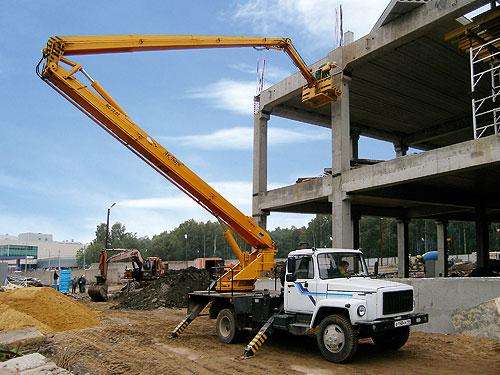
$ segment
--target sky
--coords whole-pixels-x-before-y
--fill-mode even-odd
[[[35,68],[48,37],[54,35],[133,34],[204,34],[286,36],[292,38],[296,47],[308,63],[324,57],[333,47],[333,23],[336,0],[147,1],[103,1],[67,2],[48,0],[42,2],[18,0],[9,4],[9,11],[0,14],[0,234],[30,232],[52,233],[57,240],[91,241],[96,225],[105,221],[106,208],[114,202],[119,202],[112,210],[111,222],[121,221],[129,231],[148,236],[172,229],[187,219],[208,220],[213,218],[92,122],[36,76]],[[245,213],[251,214],[253,113],[253,96],[256,90],[256,67],[258,59],[265,58],[267,63],[266,82],[270,86],[296,71],[284,53],[249,49],[213,49],[207,50],[80,56],[76,60],[115,97],[132,119]],[[331,132],[325,128],[272,117],[269,123],[268,188],[290,185],[299,177],[321,175],[325,167],[331,166]],[[344,28],[354,31],[356,39],[368,33],[390,0],[343,0]],[[394,157],[392,144],[361,138],[360,157],[386,159]],[[304,225],[311,219],[310,215],[272,213],[268,219],[268,228]]]

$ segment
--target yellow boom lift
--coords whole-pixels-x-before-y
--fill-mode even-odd
[[[215,216],[225,227],[224,234],[239,263],[221,277],[215,287],[219,291],[252,291],[255,282],[263,271],[270,271],[274,266],[275,244],[267,232],[256,224],[252,217],[246,216],[136,124],[104,88],[88,74],[81,64],[68,59],[67,56],[78,55],[188,49],[242,47],[252,47],[283,50],[290,57],[308,83],[303,89],[302,97],[304,102],[314,106],[320,106],[337,99],[342,93],[334,86],[330,71],[333,64],[324,64],[313,74],[309,69],[288,38],[182,35],[108,35],[106,36],[57,36],[49,38],[42,57],[37,67],[37,74],[47,83],[95,122],[176,186]],[[249,252],[242,251],[237,244],[231,231],[235,232],[253,249]],[[90,84],[81,82],[77,75],[85,77]]]

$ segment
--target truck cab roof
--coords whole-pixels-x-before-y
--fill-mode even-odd
[[[335,252],[342,253],[346,253],[346,252],[359,254],[363,253],[359,250],[352,249],[330,248],[320,248],[314,249],[310,248],[308,249],[301,249],[295,250],[290,252],[288,256],[289,256],[312,255],[313,253],[317,254],[324,253],[330,253]]]

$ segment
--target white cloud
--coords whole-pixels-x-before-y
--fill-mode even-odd
[[[248,115],[253,113],[253,108],[254,104],[253,99],[256,92],[256,81],[240,81],[227,79],[223,79],[206,86],[188,91],[188,97],[196,99],[207,99],[214,107],[244,115]]]
[[[170,142],[175,142],[184,146],[207,150],[220,150],[224,149],[231,150],[251,150],[253,142],[253,128],[249,127],[233,127],[219,130],[206,134],[201,134],[173,137],[158,137]],[[273,146],[314,141],[329,140],[329,138],[324,136],[322,133],[302,132],[276,127],[270,127],[268,135],[268,144]]]
[[[276,66],[270,65],[268,59],[267,59],[266,63],[265,72],[264,76],[266,81],[271,80],[275,80],[279,81],[291,75],[291,71]],[[240,72],[248,74],[257,77],[257,71],[256,66],[252,66],[251,64],[241,62],[229,65],[229,67]]]
[[[250,24],[255,31],[261,34],[271,34],[289,36],[299,35],[307,42],[315,42],[305,44],[311,50],[323,48],[333,49],[333,36],[335,13],[335,7],[342,3],[344,19],[344,30],[351,30],[355,32],[355,36],[360,37],[368,33],[378,18],[382,13],[389,0],[343,0],[279,0],[271,2],[267,0],[248,0],[237,4],[233,17],[235,22]]]
[[[214,217],[182,192],[173,190],[167,197],[152,197],[123,200],[113,209],[113,221],[119,221],[125,224],[128,231],[136,232],[140,235],[154,235],[166,230],[171,230],[184,221],[191,219],[199,221],[215,221]],[[250,215],[251,211],[252,183],[245,181],[217,181],[209,184],[225,198],[245,214]],[[313,215],[273,213],[269,217],[269,229],[306,225],[311,220]],[[95,223],[99,222],[100,218],[88,218],[89,229],[95,229]],[[268,189],[273,189],[284,184],[271,183]]]

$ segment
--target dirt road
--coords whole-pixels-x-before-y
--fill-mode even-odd
[[[491,340],[471,338],[467,336],[414,333],[405,347],[396,353],[378,353],[369,341],[362,343],[352,364],[338,365],[324,361],[317,350],[315,340],[289,337],[276,339],[266,344],[256,357],[249,359],[240,359],[245,343],[230,345],[219,344],[215,334],[214,322],[205,317],[196,319],[180,338],[173,340],[168,338],[169,333],[183,316],[183,311],[175,310],[133,311],[111,310],[107,304],[97,305],[102,312],[100,326],[76,331],[61,332],[49,337],[42,350],[58,364],[79,374],[288,374],[331,374],[340,371],[344,374],[431,374],[498,374],[500,369],[500,343]]]

